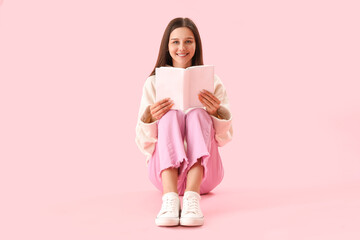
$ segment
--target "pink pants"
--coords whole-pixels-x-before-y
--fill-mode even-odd
[[[201,158],[201,164],[204,168],[204,173],[200,188],[200,194],[206,194],[216,187],[223,180],[224,172],[222,162],[218,150],[218,146],[214,137],[215,133],[212,120],[210,116],[205,109],[200,108],[196,108],[191,110],[186,114],[179,110],[170,109],[158,122],[158,140],[156,143],[154,152],[149,161],[148,172],[150,181],[161,191],[163,190],[162,183],[161,172],[165,169],[172,167],[178,168],[178,182],[177,186],[179,195],[183,196],[186,186],[187,174],[191,167]],[[186,151],[184,145],[184,138],[186,138],[187,146]]]

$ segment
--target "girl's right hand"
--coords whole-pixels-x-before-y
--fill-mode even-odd
[[[168,112],[174,104],[174,103],[170,98],[166,98],[157,102],[150,106],[151,120],[149,121],[153,122],[157,120],[160,120],[162,116]]]

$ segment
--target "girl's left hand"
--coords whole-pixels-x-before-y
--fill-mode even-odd
[[[221,103],[219,99],[215,97],[212,93],[204,89],[198,95],[200,102],[206,107],[206,111],[211,115],[218,117],[217,111],[220,107],[220,103]]]

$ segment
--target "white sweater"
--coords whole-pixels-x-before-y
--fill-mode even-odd
[[[153,75],[146,79],[143,88],[136,128],[136,135],[135,142],[140,150],[146,157],[146,164],[147,166],[154,151],[157,140],[157,121],[150,123],[143,122],[149,117],[150,111],[150,106],[155,103],[155,83],[156,77]],[[219,147],[223,146],[231,140],[233,135],[232,122],[232,116],[230,111],[230,107],[225,87],[218,76],[214,73],[214,95],[221,101],[218,113],[222,119],[210,115],[213,121],[215,132],[215,139]],[[185,138],[184,143],[185,150],[187,147],[186,140]],[[185,110],[185,114],[189,112],[192,108]]]

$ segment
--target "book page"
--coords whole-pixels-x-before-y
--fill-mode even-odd
[[[205,89],[210,92],[214,93],[214,65],[203,65],[201,66],[193,66],[186,69],[185,78],[189,81],[187,90],[184,90],[185,94],[184,98],[188,98],[189,105],[184,106],[185,110],[189,108],[196,107],[205,107],[198,98],[198,95],[201,90]]]
[[[166,67],[155,68],[156,80],[155,79],[156,92],[156,102],[169,97],[174,101],[174,106],[170,109],[178,109],[183,110],[183,97],[184,75],[185,69],[182,68]]]

